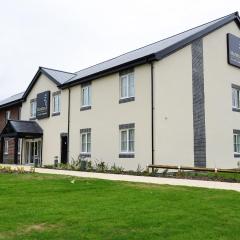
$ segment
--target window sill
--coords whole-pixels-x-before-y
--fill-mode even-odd
[[[32,117],[28,119],[31,121],[32,120],[36,120],[36,117]]]
[[[82,106],[80,109],[80,111],[90,110],[91,108],[91,106]]]
[[[56,112],[52,113],[52,116],[59,116],[60,114],[60,112]]]
[[[134,158],[135,156],[135,154],[133,153],[120,153],[119,156],[119,158]]]
[[[234,108],[232,108],[232,111],[236,112],[240,112],[240,109]]]
[[[129,97],[127,98],[123,98],[119,100],[119,104],[128,102],[135,101],[135,97]]]
[[[234,153],[234,158],[240,158],[240,153]]]
[[[87,158],[91,157],[91,153],[80,153],[80,157],[85,158]]]

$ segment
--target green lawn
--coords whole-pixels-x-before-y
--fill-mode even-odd
[[[33,239],[59,239],[65,239],[70,240],[74,239],[119,240],[133,239],[144,240],[167,239],[176,240],[200,239],[207,240],[214,239],[219,240],[232,239],[240,240],[240,193],[231,191],[213,190],[183,187],[163,186],[154,185],[75,178],[75,183],[71,184],[72,177],[34,174],[0,174],[0,238],[5,240],[12,239],[24,240]]]

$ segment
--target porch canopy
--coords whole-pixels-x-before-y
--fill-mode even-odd
[[[43,133],[43,131],[41,127],[39,126],[37,122],[33,121],[29,121],[13,120],[9,120],[6,125],[2,131],[0,135],[0,138],[35,138],[42,137]]]
[[[38,124],[37,122],[33,121],[10,120],[9,120],[5,126],[2,131],[0,135],[1,144],[0,163],[3,163],[3,159],[4,139],[7,138],[14,138],[14,163],[17,164],[19,163],[18,154],[19,151],[18,146],[19,148],[18,139],[21,138],[25,138],[31,139],[38,138],[42,138],[43,134],[43,130],[42,129]]]

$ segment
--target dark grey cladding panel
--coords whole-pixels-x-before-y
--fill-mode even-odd
[[[131,123],[127,124],[123,124],[119,125],[119,128],[120,130],[123,129],[135,128],[135,123]]]
[[[194,165],[198,167],[206,167],[206,144],[205,121],[205,110],[204,87],[204,76],[203,53],[203,48],[202,39],[198,39],[192,43],[192,78],[193,100],[193,117],[194,139]]]
[[[80,133],[91,133],[91,128],[86,128],[84,129],[80,129]]]

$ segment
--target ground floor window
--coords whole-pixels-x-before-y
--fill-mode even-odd
[[[131,123],[133,124],[123,124],[119,126],[120,134],[120,155],[123,154],[121,155],[127,154],[127,155],[131,154],[134,155],[135,149],[135,124]]]
[[[8,154],[8,150],[9,146],[8,143],[8,139],[5,139],[4,142],[4,154]]]
[[[91,152],[91,129],[87,128],[89,129],[82,129],[80,130],[81,140],[81,153],[84,154],[90,154]]]
[[[22,144],[22,139],[18,139],[18,154],[21,154]]]
[[[235,130],[235,133],[233,135],[234,149],[234,153],[236,154],[240,154],[240,130],[237,134]]]
[[[25,151],[26,155],[25,163],[28,164],[36,164],[36,165],[41,163],[41,141],[39,140],[28,140],[30,141],[26,141],[26,147]]]

